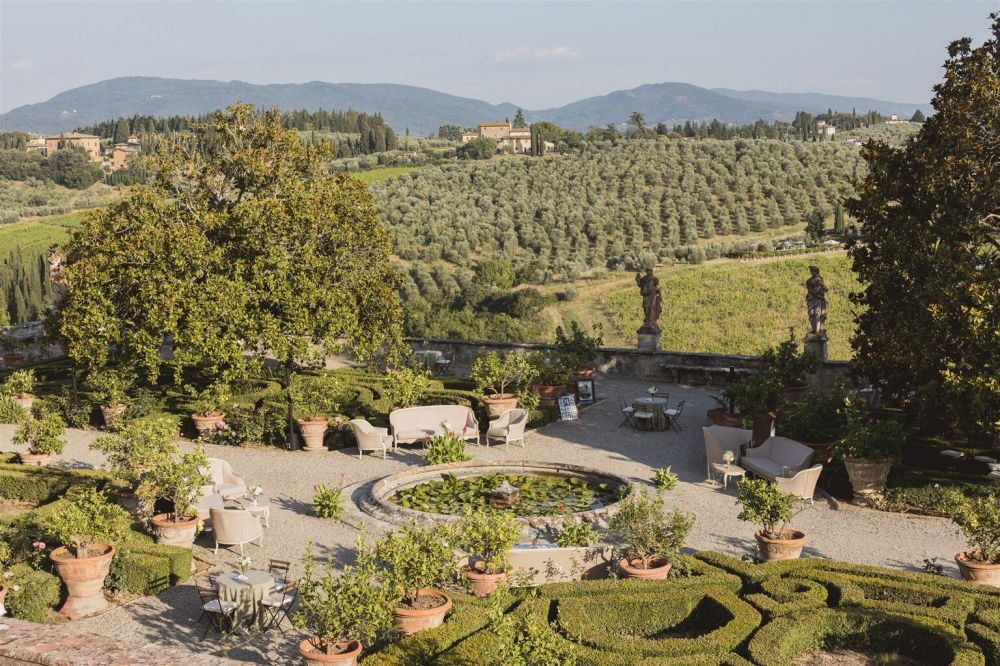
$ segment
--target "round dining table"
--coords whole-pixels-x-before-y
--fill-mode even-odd
[[[652,414],[652,418],[647,419],[637,418],[636,422],[640,424],[648,422],[648,429],[653,430],[664,430],[667,426],[667,419],[665,413],[668,403],[668,398],[650,397],[642,397],[634,400],[634,406],[636,413],[643,411],[648,412]]]
[[[245,581],[241,578],[239,572],[232,572],[221,575],[215,578],[220,600],[232,602],[236,605],[235,622],[239,624],[261,623],[264,619],[259,611],[262,601],[274,591],[274,578],[268,573],[263,571],[250,569],[247,572]]]

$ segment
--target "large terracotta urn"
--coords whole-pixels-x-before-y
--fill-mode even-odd
[[[845,459],[844,464],[851,483],[855,501],[866,502],[872,494],[880,492],[884,487],[892,463],[876,462],[860,459]]]
[[[29,393],[24,393],[10,396],[9,400],[19,407],[29,412],[30,412],[34,403],[35,396]]]
[[[339,651],[333,654],[328,654],[320,650],[314,639],[307,639],[300,642],[299,647],[299,652],[305,666],[355,666],[362,651],[362,644],[358,641],[346,641],[335,645]]]
[[[566,390],[566,386],[562,384],[542,384],[533,384],[532,387],[537,393],[539,397],[539,404],[547,406],[555,406],[558,402],[558,398]]]
[[[503,393],[505,394],[485,396],[481,399],[486,407],[489,418],[495,418],[501,416],[504,412],[517,407],[517,398],[515,394]]]
[[[109,606],[103,594],[104,581],[109,572],[111,562],[116,552],[114,546],[107,544],[95,544],[86,553],[96,552],[100,555],[76,558],[71,557],[65,547],[56,548],[50,553],[50,557],[55,566],[56,571],[67,587],[68,597],[59,612],[70,619],[76,619],[97,613]]]
[[[487,573],[483,571],[480,563],[476,563],[475,565],[463,567],[462,571],[470,583],[472,594],[477,597],[486,597],[493,593],[497,585],[506,579],[506,573]]]
[[[219,411],[213,411],[205,413],[194,413],[191,417],[199,436],[201,436],[214,429],[224,420],[225,414]]]
[[[989,563],[976,560],[974,553],[963,552],[956,554],[955,559],[963,579],[975,583],[1000,588],[1000,563]]]
[[[112,428],[119,421],[123,418],[127,409],[127,405],[120,403],[115,403],[107,405],[100,405],[100,411],[106,428]]]
[[[760,556],[763,561],[770,561],[798,559],[805,544],[805,534],[795,530],[785,530],[780,536],[784,538],[774,539],[767,537],[760,531],[756,532],[755,537],[758,543]]]
[[[419,591],[417,599],[430,597],[438,605],[427,608],[414,608],[404,605],[398,605],[394,610],[395,626],[401,635],[408,636],[421,631],[438,627],[442,624],[447,613],[452,607],[452,600],[448,595],[437,590],[424,588]]]
[[[23,452],[18,454],[22,464],[30,466],[39,466],[37,467],[48,466],[51,462],[52,456],[49,454],[34,454],[27,452]]]
[[[156,538],[158,543],[188,548],[192,547],[196,536],[198,521],[197,516],[191,517],[184,517],[179,521],[174,521],[172,514],[159,514],[150,519],[156,534]]]
[[[628,579],[647,580],[662,580],[668,578],[672,565],[666,559],[655,557],[651,561],[651,566],[647,568],[641,567],[641,560],[637,558],[632,560],[622,559],[619,563],[619,568],[622,578]]]
[[[324,444],[324,438],[328,429],[329,423],[328,419],[323,418],[321,419],[298,419],[297,421],[303,440],[303,450],[309,452],[323,452],[327,450]]]

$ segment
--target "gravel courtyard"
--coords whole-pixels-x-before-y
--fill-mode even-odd
[[[736,519],[735,491],[706,482],[704,446],[701,430],[707,409],[717,406],[711,390],[679,386],[659,387],[670,392],[671,405],[687,400],[681,432],[638,432],[620,425],[618,398],[629,400],[643,395],[649,381],[597,378],[597,392],[602,401],[580,412],[580,421],[555,423],[527,435],[524,447],[468,447],[475,459],[558,461],[590,466],[640,482],[649,482],[653,469],[670,465],[681,482],[667,497],[668,506],[678,505],[698,516],[687,545],[691,550],[712,549],[738,556],[752,552],[753,527]],[[247,554],[264,569],[268,558],[293,560],[293,578],[302,574],[299,560],[307,542],[313,540],[317,554],[350,560],[359,522],[365,522],[368,534],[380,534],[387,526],[353,509],[342,522],[327,521],[311,516],[311,498],[314,485],[323,482],[353,486],[423,463],[419,451],[401,450],[386,460],[368,454],[359,460],[355,448],[323,454],[210,446],[208,455],[228,460],[248,482],[262,485],[273,506],[263,548],[249,545]],[[949,575],[958,576],[951,557],[964,547],[955,527],[945,519],[883,513],[817,498],[815,505],[802,508],[793,518],[792,526],[807,533],[808,542],[803,556],[831,558],[898,568],[919,569],[924,558],[939,558]],[[143,597],[96,617],[74,623],[75,628],[125,640],[169,644],[202,653],[218,648],[213,634],[200,641],[205,624],[195,624],[201,610],[192,583],[167,590],[158,597]],[[229,657],[257,663],[298,664],[298,632],[286,629],[286,637],[275,631],[230,650]],[[87,447],[100,433],[70,430],[66,450],[55,464],[99,468],[104,458]],[[219,570],[235,568],[238,550],[220,550],[218,557],[213,556],[211,536],[203,533],[195,547],[195,556]],[[0,425],[0,449],[19,450],[10,442],[14,426]]]

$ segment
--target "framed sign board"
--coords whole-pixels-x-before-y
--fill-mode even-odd
[[[578,412],[576,403],[573,395],[566,395],[559,397],[558,402],[560,413],[560,419],[564,421],[569,420],[578,420]]]
[[[580,379],[576,381],[576,391],[577,403],[580,405],[590,405],[594,403],[596,399],[595,385],[593,379]]]

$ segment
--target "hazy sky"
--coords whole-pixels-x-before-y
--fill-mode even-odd
[[[947,42],[966,35],[981,43],[988,33],[990,12],[1000,9],[1000,0],[918,2],[853,0],[762,2],[418,2],[225,1],[207,2],[63,2],[0,0],[0,111],[44,100],[64,90],[113,77],[133,75],[249,81],[255,83],[323,81],[405,83],[498,103],[507,101],[536,110],[645,83],[680,81],[703,86],[868,96],[895,101],[929,101],[932,85],[939,80]]]

